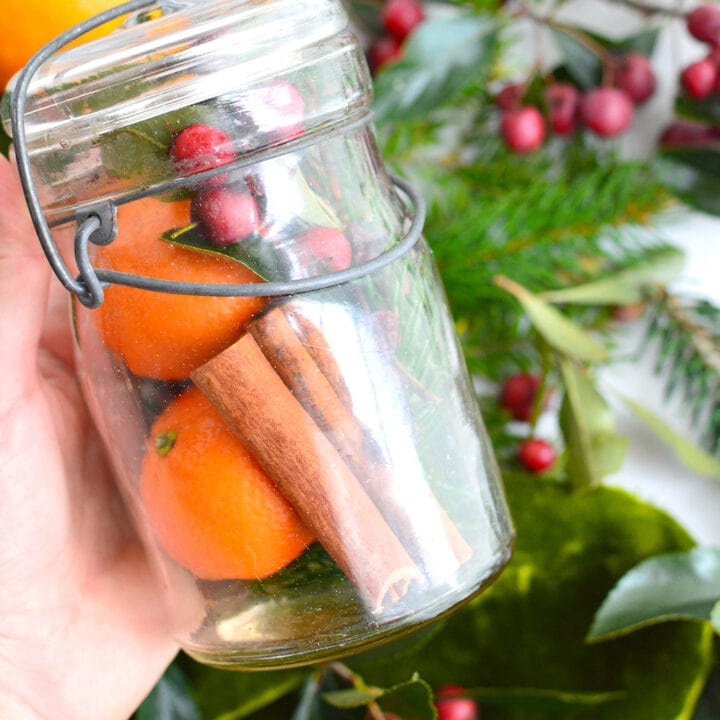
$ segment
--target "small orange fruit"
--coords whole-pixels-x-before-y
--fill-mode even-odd
[[[293,561],[314,538],[301,521],[297,514],[241,443],[229,429],[200,390],[192,387],[167,406],[154,423],[148,443],[141,474],[141,497],[160,544],[171,557],[198,577],[209,580],[234,579],[261,579],[276,572]]]
[[[55,37],[79,22],[117,5],[117,0],[68,0],[48,2],[44,0],[3,0],[2,13],[7,20],[0,49],[0,94],[12,75],[23,67],[34,53]],[[95,30],[83,37],[83,43],[106,33],[121,21],[119,20]]]
[[[189,377],[190,373],[238,339],[246,322],[264,306],[264,300],[256,297],[208,297],[169,294],[115,285],[107,289],[104,302],[96,312],[105,344],[122,358],[133,373],[162,380],[176,380]],[[241,263],[215,255],[187,249],[160,239],[164,232],[190,223],[190,201],[163,202],[155,198],[146,198],[121,206],[118,211],[118,236],[111,244],[98,249],[97,266],[135,274],[171,280],[211,283],[240,283],[257,282],[261,279]]]

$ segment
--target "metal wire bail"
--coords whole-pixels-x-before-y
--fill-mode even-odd
[[[11,125],[19,175],[34,227],[50,265],[65,288],[77,296],[80,302],[88,308],[98,308],[103,301],[104,289],[113,283],[136,288],[175,294],[228,297],[241,296],[277,296],[304,293],[340,285],[361,278],[382,268],[404,255],[416,244],[422,233],[427,208],[422,196],[407,180],[391,175],[393,186],[403,197],[411,222],[404,236],[386,251],[369,261],[346,269],[316,277],[277,282],[230,284],[201,283],[164,280],[94,267],[90,259],[89,244],[105,245],[113,241],[117,233],[117,208],[109,201],[80,211],[54,224],[75,220],[77,224],[75,236],[75,258],[79,272],[76,278],[72,276],[61,256],[44,215],[32,175],[25,130],[25,113],[28,91],[32,78],[46,60],[65,46],[90,31],[117,18],[157,4],[156,0],[133,0],[99,14],[73,27],[40,49],[20,72],[12,94]],[[289,143],[294,149],[317,142],[318,138],[302,138]],[[234,164],[246,165],[259,160],[254,154]],[[264,159],[287,151],[276,146]],[[123,204],[146,194],[138,193],[136,197],[123,198]],[[179,178],[167,185],[178,185],[187,179]],[[368,123],[371,117],[367,116],[356,122]],[[207,174],[202,172],[195,180]]]

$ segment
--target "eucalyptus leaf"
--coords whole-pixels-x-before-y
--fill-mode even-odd
[[[679,458],[694,472],[705,477],[716,479],[720,479],[720,460],[710,454],[678,433],[663,420],[647,408],[626,396],[622,396],[623,401],[633,412],[655,435],[672,448]]]
[[[375,83],[374,113],[378,122],[423,118],[430,112],[451,101],[467,87],[478,83],[487,75],[497,42],[497,21],[486,16],[463,14],[458,16],[428,19],[416,28],[405,45],[402,59],[392,64],[378,74]]]
[[[416,670],[434,689],[450,684],[471,688],[544,688],[567,693],[625,693],[615,701],[560,710],[527,706],[525,698],[499,708],[482,702],[482,720],[689,720],[710,666],[713,636],[708,623],[666,623],[605,643],[589,644],[584,640],[599,605],[622,575],[648,556],[690,549],[692,542],[683,529],[666,514],[619,489],[599,485],[581,493],[569,493],[565,488],[530,476],[505,473],[505,488],[518,535],[513,559],[495,584],[467,606],[456,612],[420,652],[397,659],[376,657],[365,665],[347,661],[371,684],[386,685]]]
[[[656,285],[664,284],[677,277],[684,263],[684,253],[678,248],[665,246],[654,255],[638,265],[621,271],[616,274],[596,281],[558,290],[543,293],[538,296],[547,302],[556,303],[627,305],[638,303],[644,299],[647,288]]]
[[[616,432],[614,417],[608,404],[588,377],[574,366],[570,361],[563,359],[560,363],[565,392],[560,414],[560,423],[566,445],[567,459],[567,471],[576,486],[597,484],[606,476],[618,471],[624,461],[629,445],[629,440]]]
[[[652,624],[681,619],[707,621],[720,596],[720,549],[700,547],[685,553],[670,553],[647,559],[624,575],[606,598],[596,614],[587,638],[594,641],[607,639],[631,632]]]
[[[584,330],[542,299],[516,283],[504,277],[495,277],[495,284],[514,295],[523,307],[536,329],[552,347],[562,353],[581,361],[590,362],[600,362],[608,359],[608,352],[606,348],[588,334]]]
[[[570,28],[561,28],[556,26],[551,28],[551,34],[564,60],[563,64],[577,84],[584,90],[588,90],[598,86],[602,78],[602,64],[600,56],[588,46],[581,38],[580,33],[576,33]]]
[[[185,675],[174,662],[168,668],[151,692],[138,709],[135,716],[135,720],[199,720],[199,713]]]

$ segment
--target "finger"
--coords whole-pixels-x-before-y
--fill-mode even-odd
[[[50,270],[34,231],[25,203],[17,173],[10,161],[0,155],[0,349],[0,401],[9,399],[7,391],[10,387],[22,393],[35,378],[35,364],[38,342],[42,329],[47,301],[47,293]]]

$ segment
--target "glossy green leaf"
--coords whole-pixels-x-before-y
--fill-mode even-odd
[[[191,679],[202,720],[240,720],[272,704],[281,698],[301,688],[306,679],[307,671],[299,670],[286,670],[262,672],[229,673],[224,671],[198,665],[193,665],[190,671]]]
[[[480,705],[488,705],[520,708],[524,707],[548,712],[552,711],[560,712],[585,708],[622,700],[627,695],[623,692],[569,692],[558,690],[534,688],[470,688],[465,690],[464,694],[480,701]]]
[[[705,147],[701,148],[688,148],[665,150],[654,163],[658,176],[668,189],[686,204],[705,212],[715,215],[720,215],[720,151],[716,148]]]
[[[199,720],[199,713],[185,675],[179,667],[174,663],[169,666],[164,674],[136,712],[135,720]]]
[[[684,619],[707,621],[720,596],[720,549],[700,547],[685,553],[671,553],[647,559],[623,576],[604,601],[596,614],[588,636],[592,640],[602,640],[634,631],[645,626],[670,620]]]
[[[608,404],[588,377],[568,360],[561,360],[561,369],[565,393],[560,413],[560,423],[566,445],[567,461],[567,472],[577,487],[596,484],[606,476],[618,471],[624,461],[630,441],[616,432],[614,416]]]
[[[505,474],[505,487],[518,536],[513,559],[496,583],[469,605],[452,615],[438,634],[418,653],[353,666],[370,684],[386,684],[415,671],[435,689],[451,683],[469,688],[541,688],[562,693],[624,693],[623,698],[597,705],[549,710],[521,703],[499,707],[481,702],[482,720],[689,720],[706,678],[712,655],[712,632],[707,623],[666,623],[604,643],[588,644],[585,639],[595,613],[610,590],[626,572],[651,555],[688,550],[693,542],[678,524],[666,514],[623,491],[601,485],[577,494],[533,476]]]
[[[619,51],[623,52],[638,52],[648,57],[652,55],[657,45],[658,40],[660,36],[660,27],[650,27],[613,43],[614,47]]]
[[[477,14],[427,19],[410,36],[404,48],[403,58],[384,69],[376,76],[374,110],[377,122],[418,119],[457,97],[466,87],[476,84],[487,75],[497,40],[497,21]]]
[[[592,362],[600,362],[608,359],[608,352],[606,348],[581,328],[548,303],[521,286],[505,277],[498,277],[494,279],[496,285],[513,294],[523,307],[536,329],[551,346],[562,353],[581,361]]]
[[[637,402],[627,397],[623,397],[624,402],[635,414],[655,435],[672,448],[679,458],[694,472],[705,477],[716,479],[720,479],[720,460],[711,455],[700,447],[678,433],[663,420],[655,414]]]
[[[599,86],[602,76],[602,64],[599,55],[585,42],[580,33],[576,33],[572,28],[553,27],[551,30],[552,36],[564,60],[563,65],[581,88],[587,90]]]
[[[539,297],[547,302],[601,305],[628,305],[640,302],[644,299],[648,287],[669,282],[678,275],[684,265],[684,253],[676,247],[667,246],[663,248],[649,260],[605,278],[573,287],[542,293]]]
[[[349,689],[327,692],[323,694],[323,699],[328,703],[339,708],[355,708],[363,706],[375,701],[385,692],[379,688],[349,688]]]

